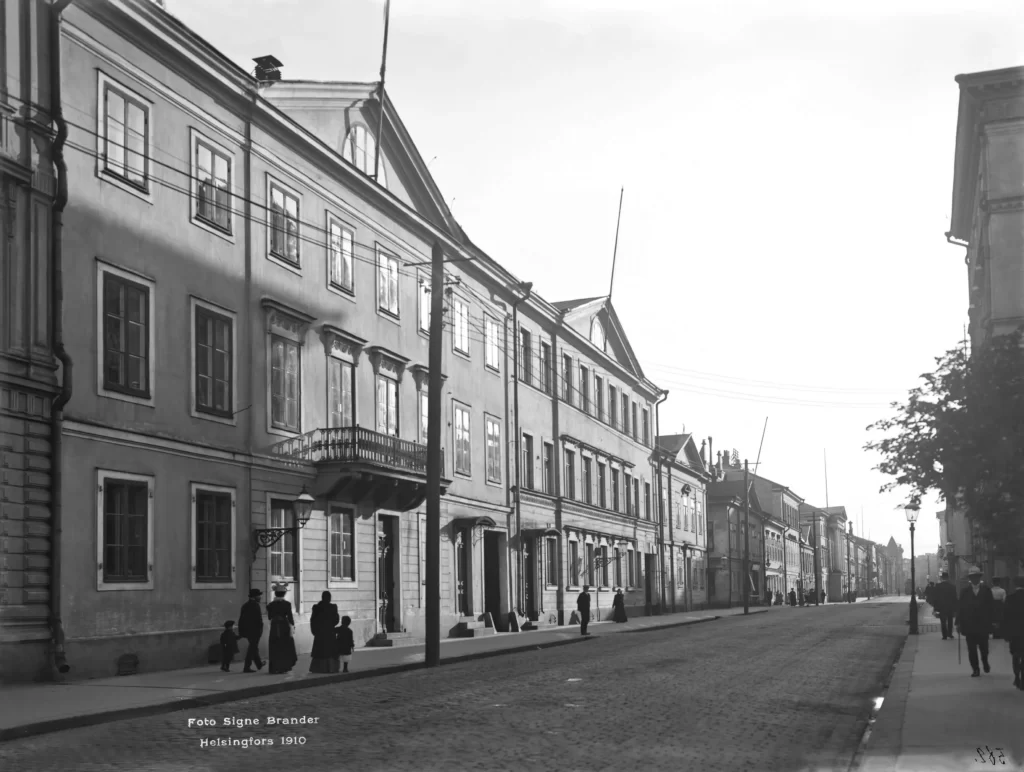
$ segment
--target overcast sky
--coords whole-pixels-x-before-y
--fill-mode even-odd
[[[648,377],[672,392],[661,410],[661,433],[690,431],[755,462],[767,417],[760,472],[817,505],[826,505],[824,454],[828,455],[828,502],[865,521],[854,529],[884,543],[892,535],[910,552],[901,494],[878,494],[877,458],[863,451],[867,425],[886,415],[941,354],[962,340],[968,299],[963,249],[947,244],[958,98],[955,74],[1024,65],[1024,19],[1019,0],[858,0],[854,2],[629,0],[393,0],[386,87],[455,215],[475,243],[550,301],[608,294],[620,186],[625,192],[613,302]],[[168,0],[168,10],[248,70],[253,57],[272,53],[284,63],[284,78],[373,81],[379,76],[384,0]],[[926,500],[916,540],[919,553],[938,545],[937,504]]]

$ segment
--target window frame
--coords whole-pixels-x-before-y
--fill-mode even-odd
[[[472,478],[472,429],[471,408],[466,404],[453,400],[452,424],[453,436],[453,473],[461,477]],[[459,469],[459,444],[460,438],[459,415],[460,411],[464,414],[466,423],[464,440],[467,445],[466,452],[466,471]]]
[[[155,589],[156,556],[154,535],[155,527],[155,476],[134,474],[105,469],[97,469],[96,526],[97,530],[96,553],[96,571],[97,591],[150,591]],[[147,484],[147,512],[146,516],[147,532],[147,582],[108,582],[104,580],[105,542],[104,536],[105,522],[105,496],[108,480],[142,483]]]
[[[155,314],[156,282],[140,274],[117,267],[101,260],[97,260],[96,328],[97,384],[97,392],[99,396],[151,407],[155,406],[156,393],[155,372]],[[144,396],[106,387],[105,346],[105,303],[104,286],[106,273],[120,280],[147,290],[147,366],[148,396]]]
[[[485,313],[484,316],[484,340],[485,356],[484,358],[485,368],[495,373],[500,373],[501,354],[500,337],[501,326],[497,320]],[[494,360],[492,364],[492,352]]]
[[[342,143],[341,154],[342,158],[366,177],[374,180],[374,165],[373,158],[377,150],[377,138],[365,123],[358,121],[351,124],[348,128]],[[364,136],[363,151],[368,169],[361,168],[356,160],[356,151],[358,144],[356,140],[360,129]],[[387,190],[387,175],[384,162],[385,158],[381,148],[377,182]],[[372,154],[365,139],[369,139],[373,145]],[[352,149],[350,154],[348,149],[351,142]]]
[[[544,487],[542,492],[553,497],[556,493],[555,474],[555,462],[554,443],[542,441],[542,471]]]
[[[358,425],[357,405],[358,407],[357,391],[358,377],[356,363],[345,357],[340,357],[331,353],[326,356],[326,392],[325,396],[326,402],[326,428],[339,428],[354,427]],[[331,373],[334,367],[340,367],[339,384],[339,398],[343,395],[344,391],[341,387],[344,381],[345,366],[351,368],[351,380],[350,387],[352,423],[348,425],[342,423],[337,427],[331,427],[331,415],[335,412],[334,407],[331,403]],[[344,410],[340,410],[340,414],[343,422]]]
[[[562,401],[569,405],[574,405],[573,394],[573,377],[574,363],[571,353],[562,353],[562,360]]]
[[[581,561],[580,552],[580,540],[571,537],[568,541],[568,558],[566,564],[566,590],[568,591],[581,589],[582,585],[583,566]],[[572,573],[577,564],[579,564],[581,571],[575,575]]]
[[[326,537],[326,571],[329,589],[359,589],[359,572],[358,519],[356,507],[350,504],[330,500],[326,504],[326,521],[325,525]],[[341,534],[342,542],[340,555],[342,568],[344,572],[344,518],[347,517],[352,526],[351,556],[352,564],[352,579],[338,578],[333,575],[332,568],[332,539],[334,531],[332,525],[332,518],[334,514],[339,514],[343,517]]]
[[[294,273],[301,274],[303,252],[302,245],[302,215],[303,205],[302,196],[295,189],[291,188],[268,172],[266,172],[266,256],[268,260]],[[285,197],[285,211],[287,207],[287,197],[293,198],[296,202],[296,228],[295,232],[296,244],[296,260],[293,262],[288,258],[273,251],[273,217],[272,212],[273,192],[276,187]]]
[[[563,448],[563,454],[564,458],[563,463],[563,483],[562,498],[574,501],[576,500],[576,489],[575,474],[576,470],[575,457],[575,451],[569,448]]]
[[[153,193],[152,163],[154,146],[153,135],[154,102],[144,97],[139,93],[107,75],[102,70],[98,70],[97,90],[96,173],[97,178],[109,183],[152,205],[154,204]],[[121,93],[126,102],[132,101],[145,110],[146,122],[146,147],[145,186],[139,186],[116,172],[107,169],[107,117],[106,94],[109,88]]]
[[[191,514],[191,589],[196,590],[237,589],[237,488],[192,481],[190,488]],[[229,494],[231,506],[230,515],[230,550],[231,580],[226,582],[212,581],[203,581],[198,578],[198,557],[197,553],[198,539],[198,496],[201,491],[217,494]]]
[[[268,433],[278,434],[291,437],[302,433],[303,422],[303,345],[292,339],[274,332],[268,332],[266,336],[267,340],[267,381],[266,390],[268,425]],[[275,339],[280,339],[284,344],[296,347],[298,357],[297,376],[297,425],[294,430],[284,425],[275,423],[273,411],[273,348]]]
[[[590,382],[591,370],[587,365],[581,362],[579,366],[580,374],[579,380],[580,402],[580,409],[587,415],[591,415]]]
[[[581,479],[582,499],[584,504],[593,505],[593,471],[594,459],[585,455],[581,457]]]
[[[608,465],[604,462],[598,460],[597,467],[598,506],[603,509],[607,509],[608,494],[607,493],[608,480],[607,469]]]
[[[191,190],[190,223],[231,243],[235,243],[235,214],[233,205],[235,184],[235,155],[220,143],[213,140],[206,134],[190,126],[190,152]],[[228,163],[227,213],[228,223],[226,228],[204,218],[199,214],[198,193],[199,184],[197,155],[200,144],[206,145],[211,155],[220,154]]]
[[[428,338],[430,333],[430,321],[432,310],[432,281],[430,276],[422,272],[418,272],[417,277],[417,327],[418,333]],[[379,293],[379,273],[376,277]]]
[[[236,412],[237,408],[238,382],[237,313],[192,295],[190,299],[190,332],[191,336],[190,375],[190,412],[192,417],[233,426],[237,424]],[[202,410],[198,404],[198,391],[197,387],[198,371],[198,334],[197,316],[200,311],[229,321],[231,325],[231,359],[230,368],[231,372],[230,405],[229,415],[214,411]]]
[[[519,331],[519,365],[518,380],[528,386],[533,386],[532,355],[533,357],[533,337],[532,332],[521,325]]]
[[[523,432],[521,437],[520,482],[524,489],[534,491],[536,482],[534,473],[533,456],[535,450],[534,435],[528,432]]]
[[[375,288],[376,304],[378,314],[395,322],[399,322],[401,318],[401,266],[398,256],[378,243],[375,247],[376,255]],[[381,274],[386,262],[394,262],[394,310],[391,310],[391,303],[386,307],[382,305],[381,290]],[[389,294],[391,285],[389,276],[388,280]],[[390,264],[388,268],[390,274]]]
[[[544,581],[545,589],[557,589],[560,585],[560,576],[558,556],[558,537],[548,536],[544,539],[545,545],[545,574]]]
[[[452,340],[452,352],[466,359],[471,359],[470,342],[470,302],[460,295],[453,292],[451,296]],[[460,348],[460,341],[463,337],[464,348]]]
[[[385,436],[401,437],[401,393],[400,382],[395,378],[391,377],[382,370],[375,375],[374,384],[374,431]],[[389,433],[391,415],[390,404],[387,400],[390,393],[389,384],[394,386],[394,421],[395,431],[393,435]],[[381,412],[381,384],[384,384],[385,408],[385,422],[382,427],[380,423]]]
[[[552,395],[553,391],[552,387],[553,383],[552,372],[553,374],[552,349],[552,344],[548,341],[540,340],[538,344],[540,363],[540,367],[541,389],[545,394]]]
[[[484,418],[485,450],[485,483],[492,485],[502,485],[502,445],[501,422],[498,417],[485,413]],[[496,428],[496,440],[493,446],[497,453],[497,459],[490,458],[492,448],[491,437],[489,430],[492,426]],[[495,461],[493,465],[497,472],[494,478],[491,474],[491,460]]]
[[[329,210],[325,210],[326,230],[326,285],[328,289],[344,297],[354,298],[356,294],[355,289],[355,248],[356,228]],[[341,250],[342,260],[344,264],[344,238],[347,233],[351,239],[349,257],[349,268],[350,286],[334,281],[332,267],[333,258],[332,227],[338,227],[341,231]]]
[[[265,550],[265,570],[267,578],[272,582],[285,581],[289,583],[288,596],[292,603],[295,613],[302,613],[303,555],[302,540],[302,534],[305,529],[297,528],[293,544],[293,575],[289,577],[283,574],[273,574],[272,569],[272,555],[275,547],[280,546],[282,555],[286,552],[287,534],[281,538],[278,542]],[[289,515],[285,521],[295,523],[294,513],[291,508],[291,503],[295,497],[295,493],[285,494],[275,491],[266,491],[266,498],[264,527],[270,528],[275,527],[272,522],[273,501],[278,501],[289,505],[285,510]]]

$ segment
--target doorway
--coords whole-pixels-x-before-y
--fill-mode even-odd
[[[470,616],[467,587],[468,575],[468,568],[467,541],[470,533],[465,529],[459,529],[456,535],[455,544],[455,570],[457,605],[458,612],[462,617]]]
[[[399,596],[400,578],[398,572],[401,562],[398,553],[399,544],[398,531],[399,517],[379,515],[378,545],[378,568],[379,610],[381,626],[387,632],[401,632],[399,606],[401,600]]]
[[[484,548],[483,563],[485,612],[489,613],[496,629],[501,622],[501,555],[499,533],[495,531],[484,531]]]
[[[656,612],[654,610],[659,604],[655,603],[654,583],[656,571],[656,555],[648,554],[644,554],[645,570],[645,606],[649,614],[653,613],[660,613],[660,609]]]

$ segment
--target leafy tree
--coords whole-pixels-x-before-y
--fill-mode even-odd
[[[885,433],[887,437],[867,443],[865,449],[878,451],[884,459],[875,469],[894,478],[879,490],[885,492],[901,487],[909,487],[914,504],[932,491],[967,512],[979,533],[991,543],[997,554],[1024,556],[1024,350],[1021,346],[1024,327],[1011,334],[997,337],[967,355],[963,348],[951,349],[936,360],[936,371],[921,376],[924,384],[910,391],[906,404],[891,403],[897,414],[868,426],[866,430]]]

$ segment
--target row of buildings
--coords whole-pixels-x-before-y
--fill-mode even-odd
[[[956,76],[960,91],[956,131],[950,229],[945,235],[950,244],[964,249],[968,295],[968,328],[972,350],[1024,324],[1024,66]],[[987,578],[1001,578],[1005,586],[1024,570],[1022,555],[1000,554],[982,535],[968,513],[948,502],[944,509],[936,513],[940,531],[939,558],[954,580],[964,584],[969,566],[979,565]]]
[[[646,377],[608,297],[548,302],[472,242],[454,219],[393,105],[376,84],[285,81],[272,57],[248,74],[150,0],[27,0],[1,4],[0,103],[0,292],[0,452],[2,459],[0,538],[0,680],[49,678],[55,666],[81,676],[109,675],[127,653],[146,671],[201,663],[225,618],[233,618],[251,589],[287,583],[301,643],[308,642],[308,614],[325,589],[352,619],[358,643],[390,645],[424,629],[426,441],[431,251],[438,244],[445,253],[441,550],[442,631],[450,635],[567,623],[582,585],[595,587],[597,615],[607,614],[613,588],[621,587],[634,615],[735,602],[820,584],[835,601],[851,589],[899,586],[890,551],[851,535],[843,507],[815,508],[785,487],[754,475],[750,496],[748,571],[742,474],[735,457],[689,435],[660,435],[659,408],[669,394]]]

